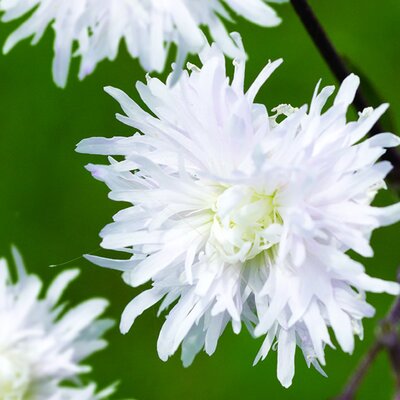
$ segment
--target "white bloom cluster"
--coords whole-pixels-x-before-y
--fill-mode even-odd
[[[39,278],[26,272],[19,254],[14,251],[18,275],[18,281],[13,284],[7,262],[0,258],[0,398],[8,400],[98,400],[106,398],[115,390],[110,387],[96,394],[96,385],[76,386],[78,375],[90,371],[89,367],[80,364],[83,359],[106,346],[106,342],[100,336],[114,324],[111,320],[97,319],[106,308],[107,302],[102,299],[89,300],[70,310],[66,311],[65,305],[57,305],[66,286],[78,276],[79,270],[69,270],[59,274],[42,298],[42,283]]]
[[[374,255],[368,239],[374,229],[400,220],[400,204],[379,208],[370,205],[391,167],[390,163],[378,160],[385,152],[385,148],[398,145],[400,140],[390,132],[364,139],[368,132],[387,108],[385,104],[349,123],[345,116],[359,86],[359,78],[352,74],[343,82],[331,106],[323,111],[335,87],[316,88],[310,106],[295,108],[285,105],[275,108],[276,114],[269,116],[265,106],[254,102],[256,93],[282,61],[269,63],[248,90],[244,90],[245,60],[234,60],[235,72],[232,81],[227,78],[223,53],[214,45],[201,52],[202,67],[190,65],[174,87],[150,76],[145,84],[138,82],[137,89],[149,112],[145,111],[119,89],[105,88],[120,104],[126,115],[116,115],[120,121],[138,130],[132,137],[96,138],[83,140],[78,146],[78,152],[120,156],[117,160],[110,157],[110,165],[88,165],[89,171],[111,189],[110,199],[133,204],[115,215],[114,221],[102,231],[102,247],[131,253],[128,260],[114,260],[92,256],[86,256],[98,265],[123,271],[124,282],[135,287],[151,281],[152,288],[141,293],[129,303],[122,315],[121,330],[125,334],[144,310],[162,300],[160,311],[171,308],[158,338],[158,354],[165,361],[182,345],[183,364],[188,365],[202,348],[210,355],[215,351],[218,340],[229,322],[237,334],[244,323],[255,336],[266,336],[256,360],[264,359],[275,342],[278,354],[278,379],[286,387],[292,383],[296,345],[301,348],[308,365],[313,365],[322,373],[325,345],[332,346],[330,329],[343,351],[351,353],[354,347],[354,335],[362,336],[362,319],[374,315],[374,309],[365,300],[365,291],[399,294],[399,284],[367,276],[362,265],[345,254],[349,249],[366,257]],[[241,47],[240,38],[235,36],[236,46]]]
[[[131,57],[138,58],[146,71],[163,71],[171,43],[175,43],[178,47],[179,55],[178,62],[182,64],[188,52],[197,53],[207,43],[200,26],[206,26],[212,37],[231,58],[237,56],[238,50],[228,35],[220,18],[231,20],[227,5],[236,13],[261,26],[275,26],[281,22],[275,12],[266,2],[282,3],[288,0],[109,0],[0,0],[0,11],[4,12],[2,19],[4,23],[16,19],[28,14],[28,18],[8,39],[4,47],[6,53],[18,42],[33,35],[33,45],[39,41],[48,26],[52,25],[55,31],[55,57],[53,65],[53,74],[55,82],[63,88],[66,84],[71,57],[75,55],[81,57],[79,77],[81,79],[91,73],[99,62],[105,59],[115,60],[121,41],[124,39]]]

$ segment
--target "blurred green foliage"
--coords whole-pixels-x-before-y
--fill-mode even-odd
[[[64,268],[79,266],[83,269],[81,277],[67,293],[68,301],[74,304],[92,296],[104,296],[112,301],[108,314],[117,320],[127,302],[141,290],[125,286],[118,273],[92,266],[80,256],[85,253],[99,252],[99,231],[123,205],[108,200],[106,186],[92,179],[83,166],[89,162],[105,162],[103,158],[80,155],[74,152],[75,144],[85,137],[100,136],[129,135],[131,130],[113,119],[119,107],[101,88],[107,85],[119,87],[138,100],[133,84],[145,75],[135,60],[130,59],[123,47],[116,62],[104,62],[83,82],[77,82],[77,61],[73,66],[66,90],[57,89],[50,76],[52,56],[53,35],[50,29],[38,46],[32,47],[26,42],[17,46],[8,56],[2,56],[0,64],[0,122],[1,184],[0,207],[0,254],[10,257],[10,243],[16,243],[24,255],[29,268],[48,281]],[[276,378],[276,356],[273,352],[264,362],[252,368],[252,362],[261,342],[251,338],[245,330],[237,337],[228,329],[221,339],[216,354],[212,357],[201,354],[190,368],[184,370],[177,355],[165,364],[156,355],[156,339],[164,317],[157,318],[155,309],[140,317],[129,334],[123,337],[116,326],[108,336],[110,346],[90,360],[94,366],[93,376],[102,387],[116,380],[121,381],[118,399],[128,397],[140,400],[170,400],[310,399],[329,399],[338,393],[361,356],[373,339],[375,326],[393,301],[387,295],[370,295],[369,299],[377,308],[377,317],[365,323],[365,340],[358,342],[353,356],[327,349],[327,379],[307,367],[298,353],[296,378],[291,389],[282,389]],[[400,2],[396,0],[375,1],[353,0],[313,0],[312,5],[337,47],[373,83],[381,98],[391,103],[395,127],[400,128],[400,83],[399,74]],[[257,99],[270,108],[281,103],[290,103],[297,106],[309,101],[317,81],[322,78],[324,85],[336,82],[299,22],[291,5],[276,6],[283,19],[282,25],[274,29],[261,29],[242,20],[228,28],[241,32],[249,55],[247,81],[251,82],[268,60],[283,57],[285,62],[262,89]],[[400,260],[399,225],[377,231],[374,236],[375,258],[364,260],[369,274],[394,280]],[[360,400],[391,399],[393,390],[393,381],[386,356],[381,355],[371,370],[359,396]],[[1,44],[16,24],[0,24],[0,40]],[[395,195],[389,191],[378,200],[382,205],[395,200]],[[55,268],[48,268],[53,264],[60,264]]]

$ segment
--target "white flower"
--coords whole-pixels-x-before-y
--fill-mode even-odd
[[[36,44],[40,40],[49,24],[55,29],[55,57],[53,65],[53,76],[57,85],[65,87],[71,58],[74,55],[82,57],[79,74],[80,80],[91,73],[99,62],[105,59],[115,60],[121,41],[125,40],[128,50],[132,57],[139,58],[142,65],[148,71],[163,71],[171,43],[178,45],[179,51],[178,63],[182,64],[188,52],[196,53],[207,43],[200,26],[207,27],[213,38],[230,57],[238,56],[238,49],[228,35],[220,18],[232,19],[226,7],[230,7],[234,12],[261,26],[275,26],[281,22],[275,12],[266,2],[282,3],[288,0],[104,0],[0,0],[0,11],[4,12],[2,20],[8,22],[28,14],[27,20],[9,37],[4,47],[5,54],[18,42],[29,37],[33,36],[32,44]]]
[[[215,351],[218,339],[229,322],[237,334],[243,322],[254,335],[267,335],[256,360],[265,358],[273,343],[277,341],[278,361],[278,377],[284,386],[290,386],[294,373],[294,359],[296,344],[303,352],[307,363],[322,371],[325,344],[332,346],[329,331],[330,327],[343,350],[350,353],[354,346],[354,334],[362,336],[362,317],[372,317],[374,310],[365,300],[365,291],[399,294],[399,284],[369,277],[360,263],[353,260],[345,253],[350,249],[366,257],[373,255],[368,239],[375,228],[400,220],[400,204],[382,208],[369,206],[377,191],[384,186],[383,179],[391,168],[388,162],[376,162],[388,147],[398,145],[400,140],[389,132],[361,141],[388,106],[384,104],[357,121],[346,122],[346,113],[359,84],[359,78],[351,74],[343,83],[331,107],[321,112],[334,88],[316,89],[310,107],[295,108],[284,105],[275,109],[276,115],[269,117],[265,106],[253,102],[258,90],[282,61],[269,63],[247,91],[243,89],[245,62],[236,59],[234,76],[231,82],[227,79],[223,54],[214,45],[201,54],[202,67],[190,67],[173,88],[152,77],[136,87],[149,112],[145,111],[121,91],[113,88],[105,88],[121,105],[127,116],[117,115],[118,120],[142,132],[129,137],[86,139],[77,146],[80,152],[119,156],[110,160],[110,165],[88,165],[93,176],[109,185],[111,199],[133,204],[114,216],[114,221],[101,232],[103,248],[126,251],[132,255],[129,260],[112,260],[91,256],[87,257],[98,265],[124,271],[124,281],[131,286],[139,286],[150,280],[153,287],[133,299],[122,314],[121,331],[127,332],[138,315],[162,299],[160,311],[172,307],[162,328],[158,342],[158,354],[164,361],[182,345],[182,360],[187,366],[202,348],[210,355]],[[288,116],[280,123],[277,119],[279,112]]]
[[[18,276],[18,281],[12,282],[9,268],[5,259],[0,259],[0,398],[7,400],[98,400],[108,397],[115,389],[110,387],[97,394],[95,383],[84,386],[76,384],[80,374],[90,371],[89,367],[81,364],[82,360],[107,345],[100,336],[114,324],[111,320],[97,319],[106,308],[107,302],[102,299],[92,299],[66,311],[66,304],[58,304],[60,297],[70,282],[77,277],[79,270],[68,270],[58,275],[43,297],[42,294],[42,283],[37,276],[27,274],[19,254],[14,250]]]

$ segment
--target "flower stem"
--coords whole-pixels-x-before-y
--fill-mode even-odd
[[[356,370],[351,377],[344,391],[336,400],[353,400],[360,385],[361,385],[362,381],[370,367],[379,353],[383,348],[383,347],[379,342],[375,342],[373,345],[365,355],[359,364]]]
[[[395,400],[400,400],[400,339],[397,330],[400,319],[400,297],[397,297],[390,311],[384,320],[380,323],[380,331],[375,341],[372,346],[367,352],[351,377],[342,394],[334,400],[354,400],[356,393],[364,378],[367,372],[375,360],[378,354],[382,351],[387,351],[396,380],[396,395]],[[396,280],[400,281],[400,269]]]
[[[342,82],[351,72],[329,38],[326,32],[313,11],[307,0],[291,0],[291,3],[308,33],[329,67],[339,82]],[[400,183],[400,156],[394,149],[389,148],[383,157],[391,162],[395,169],[391,174],[391,178]],[[354,100],[354,104],[359,112],[368,107],[368,103],[365,99],[360,89]],[[378,122],[371,130],[370,134],[374,135],[385,131]]]
[[[400,298],[398,297],[393,307],[386,320],[384,320],[382,326],[381,343],[386,347],[391,365],[394,375],[396,383],[396,395],[395,400],[400,399],[400,338],[398,332],[398,327],[400,320]],[[398,280],[400,280],[400,276],[398,276]]]

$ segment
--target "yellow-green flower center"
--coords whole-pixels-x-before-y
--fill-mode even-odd
[[[271,194],[267,194],[257,191],[250,187],[242,185],[235,185],[224,190],[217,200],[213,209],[214,215],[209,244],[209,249],[212,250],[212,246],[228,262],[234,263],[239,262],[244,262],[253,258],[262,252],[270,249],[279,242],[282,227],[281,225],[282,221],[277,210],[276,199],[275,193]]]

